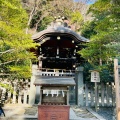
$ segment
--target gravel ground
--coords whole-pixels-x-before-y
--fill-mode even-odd
[[[97,111],[98,114],[107,120],[116,120],[115,117],[115,108],[113,107],[100,107]],[[95,111],[95,108],[92,108],[93,111]]]

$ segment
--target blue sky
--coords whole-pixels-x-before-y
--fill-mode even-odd
[[[83,2],[88,1],[85,3],[89,4],[92,4],[97,0],[73,0],[76,2],[82,1]]]
[[[94,4],[96,0],[90,0],[86,3],[89,4]]]

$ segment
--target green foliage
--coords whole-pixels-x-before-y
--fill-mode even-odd
[[[96,21],[93,21],[89,22],[84,23],[83,27],[82,25],[81,35],[85,37],[86,38],[90,39],[90,37],[97,34],[97,33],[94,29],[96,25],[95,22]]]
[[[24,78],[30,78],[31,76],[30,72],[31,73],[30,65],[30,61],[29,64],[20,64],[19,62],[19,64],[15,66],[16,65],[12,66],[12,65],[9,67],[11,71],[11,73],[14,79],[15,78],[20,78],[18,79],[23,78],[24,75]]]
[[[86,48],[85,48],[78,52],[78,53],[82,55],[82,57],[86,59],[87,60],[92,64],[97,65],[99,65],[100,59],[102,59],[103,63],[107,63],[109,60],[111,58],[116,56],[116,51],[113,51],[111,48],[107,47],[106,46],[106,45],[109,41],[109,39],[104,40],[105,34],[107,35],[107,34],[103,32],[102,31],[101,36],[97,35],[93,37],[95,38],[90,41],[92,42],[86,43]],[[107,39],[107,36],[106,37]]]
[[[80,26],[82,26],[83,22],[83,17],[81,13],[79,12],[81,11],[76,10],[75,11],[71,13],[71,17],[70,18],[72,25],[73,23],[75,27],[75,31],[79,31],[80,30]]]
[[[41,31],[47,28],[48,25],[52,22],[54,18],[50,16],[46,16],[48,17],[43,18],[39,24],[38,27],[37,31]]]
[[[27,16],[26,12],[22,7],[20,1],[21,0],[0,0],[0,11],[1,21],[3,21],[7,23],[7,25],[10,25],[14,27],[20,28],[20,29],[25,27],[27,24]]]
[[[99,66],[91,65],[90,63],[86,63],[83,65],[84,69],[83,73],[84,79],[84,81],[89,81],[90,83],[91,79],[91,74],[90,70],[98,70],[100,74],[100,81],[103,82],[113,82],[114,78],[113,77],[114,73],[113,69],[114,71],[114,67],[112,62],[109,63],[111,64],[105,64],[101,66]]]
[[[9,91],[13,92],[13,87],[11,85],[0,83],[0,86],[5,88]]]
[[[87,62],[88,63],[86,63],[83,65],[84,69],[83,73],[84,81],[90,81],[91,77],[90,69],[91,70],[95,68],[91,65],[91,64]]]
[[[85,26],[82,32],[82,35],[86,36],[91,39],[89,43],[86,44],[86,48],[85,48],[78,52],[78,53],[82,55],[82,57],[88,60],[88,62],[94,66],[97,66],[97,69],[100,69],[101,81],[109,81],[113,80],[113,71],[111,73],[110,69],[112,68],[112,71],[113,69],[113,67],[107,67],[111,65],[111,60],[115,58],[116,57],[120,56],[120,34],[120,4],[116,4],[116,2],[111,2],[111,0],[99,0],[95,2],[96,3],[90,6],[89,12],[93,12],[92,13],[94,17],[94,20],[87,25],[89,26],[83,25]],[[93,23],[95,24],[92,24]]]
[[[71,13],[71,22],[74,23],[78,22],[79,23],[83,22],[83,17],[80,13],[79,11],[74,11],[76,12]]]
[[[4,74],[8,74],[8,73],[14,76],[13,74],[16,74],[16,77],[20,76],[23,78],[30,77],[30,64],[23,64],[27,61],[30,61],[30,59],[35,58],[34,54],[30,52],[30,48],[35,48],[36,44],[34,43],[33,42],[30,35],[25,34],[25,29],[27,24],[27,20],[28,18],[25,10],[22,8],[20,0],[4,0],[6,1],[0,0],[0,73]],[[28,72],[29,70],[29,76],[27,72],[27,74],[25,74],[27,70]],[[18,71],[18,67],[19,65],[19,69]],[[13,69],[14,67],[14,71]]]
[[[51,0],[47,0],[41,1],[37,0],[39,4],[36,7],[38,8],[35,8],[36,10],[33,16],[31,21],[30,28],[34,28],[36,31],[40,31],[46,28],[51,22],[55,17],[62,16],[66,17],[70,22],[68,22],[76,25],[76,26],[80,26],[83,22],[83,18],[80,12],[80,8],[77,6],[80,5],[72,0],[65,0],[61,2],[60,0],[54,0],[56,1]],[[81,2],[80,6],[83,5]],[[30,15],[32,14],[30,13],[29,13]],[[31,5],[30,7],[32,7]]]
[[[40,12],[42,11],[40,11],[36,13],[33,17],[30,24],[30,28],[36,27],[35,26],[39,20],[42,13]]]
[[[115,46],[119,44],[113,44],[114,42],[118,42],[119,40],[119,33],[120,23],[118,21],[119,21],[119,17],[117,16],[118,17],[113,16],[113,10],[115,14],[117,13],[118,15],[118,11],[115,12],[114,6],[116,5],[112,4],[111,4],[110,0],[98,0],[96,3],[91,6],[90,10],[93,14],[95,18],[93,19],[95,20],[91,21],[95,23],[93,27],[90,29],[89,34],[91,34],[92,35],[88,38],[92,38],[91,39],[90,43],[87,44],[87,47],[80,52],[78,53],[82,54],[83,57],[87,59],[92,63],[99,63],[100,58],[101,59],[105,62],[107,62],[110,58],[114,58],[115,56],[119,54],[118,49],[118,47],[116,50]],[[89,25],[88,28],[85,28],[82,33],[82,34],[86,35],[85,31],[89,30]],[[94,30],[96,34],[93,34],[93,32]],[[90,26],[92,25],[90,24],[89,24]],[[104,4],[106,5],[103,5]],[[117,24],[116,22],[117,21]]]
[[[114,68],[113,61],[109,61],[109,64],[104,64],[100,66],[96,66],[96,67],[100,72],[100,80],[103,82],[113,82],[114,80],[113,75],[114,77]]]

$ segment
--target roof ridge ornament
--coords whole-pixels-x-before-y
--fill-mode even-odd
[[[67,18],[63,16],[57,16],[59,17],[54,17],[55,21],[54,22],[55,26],[59,26],[68,27],[67,23],[64,21],[68,19]]]

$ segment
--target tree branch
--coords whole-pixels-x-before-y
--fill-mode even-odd
[[[6,53],[8,53],[14,51],[14,49],[10,49],[2,52],[0,52],[1,55],[0,56],[1,56]]]
[[[37,3],[36,5],[37,0],[35,0],[34,5],[30,14],[29,19],[27,24],[26,33],[27,35],[28,31],[28,27],[30,26],[30,23],[33,17],[36,10],[36,8],[35,10]]]
[[[3,62],[5,63],[0,63],[0,66],[3,65],[16,61],[17,60],[10,60],[12,61]]]
[[[48,12],[45,13],[45,14],[41,16],[39,20],[37,22],[35,26],[35,32],[37,32],[38,25],[41,20],[48,15]]]

